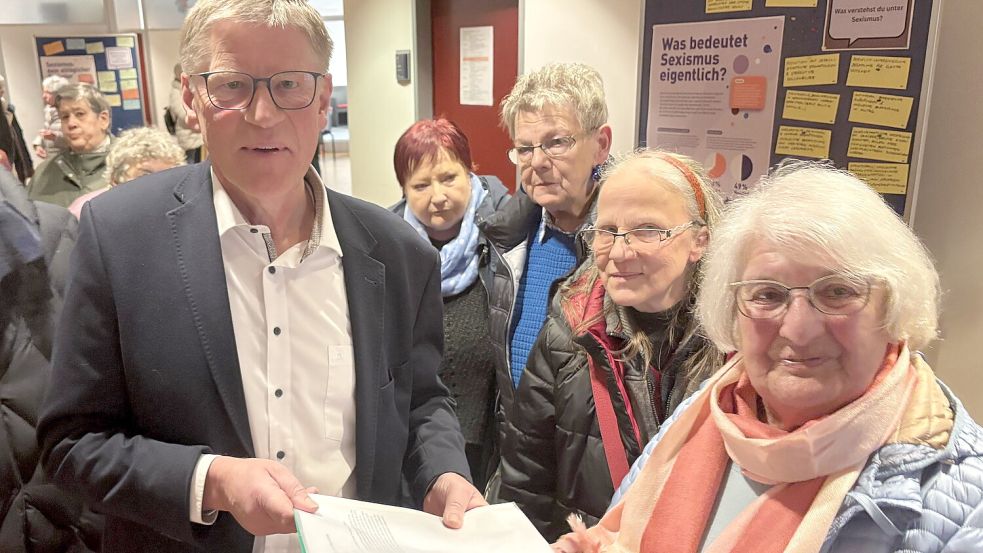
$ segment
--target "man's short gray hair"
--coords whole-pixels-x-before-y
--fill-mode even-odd
[[[851,173],[817,162],[793,162],[779,166],[745,197],[733,201],[727,208],[720,225],[712,236],[703,269],[703,284],[698,297],[697,314],[708,336],[724,351],[736,351],[739,343],[736,298],[730,283],[740,280],[753,247],[764,244],[797,259],[827,264],[830,271],[873,281],[886,289],[883,326],[892,340],[906,340],[912,350],[923,348],[937,336],[938,313],[941,290],[939,277],[928,251],[911,230],[874,190]]]
[[[515,125],[517,116],[522,112],[541,112],[545,107],[564,108],[569,107],[578,118],[578,122],[585,132],[594,132],[607,123],[608,115],[602,78],[596,69],[581,63],[552,63],[536,71],[519,77],[511,92],[501,101],[501,123],[508,131],[511,138],[515,139]]]
[[[82,101],[86,102],[92,111],[97,114],[105,112],[109,115],[109,128],[111,128],[112,120],[112,111],[110,106],[105,98],[96,88],[89,84],[85,83],[74,83],[60,88],[55,91],[55,102],[54,106],[58,108],[63,100],[68,102]],[[108,130],[106,134],[111,134]]]
[[[176,166],[186,164],[186,155],[172,136],[162,130],[151,127],[140,127],[128,129],[122,132],[112,145],[106,159],[105,179],[112,186],[126,182],[126,176],[130,169],[144,162],[158,160]]]
[[[210,33],[211,26],[218,21],[226,20],[238,23],[248,23],[283,28],[298,28],[306,34],[317,57],[323,61],[323,70],[328,71],[333,45],[320,14],[305,0],[198,0],[185,19],[181,31],[180,61],[184,72],[189,74],[206,70],[210,59],[211,38]]]
[[[72,83],[69,80],[59,75],[51,75],[42,80],[42,88],[44,92],[54,93],[59,89]]]

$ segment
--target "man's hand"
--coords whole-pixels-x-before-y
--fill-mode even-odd
[[[37,157],[41,159],[45,159],[47,156],[47,151],[41,146],[39,145],[34,147],[34,150]]]
[[[423,506],[423,511],[435,515],[441,516],[446,527],[456,529],[463,525],[463,513],[474,508],[488,505],[478,490],[461,475],[448,472],[439,476],[433,486],[424,499]]]
[[[316,492],[315,488],[305,488],[287,468],[277,462],[261,459],[248,459],[220,456],[215,458],[208,470],[204,489],[203,506],[206,510],[228,511],[244,529],[256,536],[296,532],[293,514],[294,508],[309,512],[315,512],[318,506],[307,494]]]

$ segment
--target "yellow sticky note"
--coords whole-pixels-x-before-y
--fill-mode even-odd
[[[120,81],[120,88],[123,90],[135,90],[138,88],[136,80],[122,79]]]
[[[119,69],[119,79],[137,79],[137,73],[135,68],[129,68],[125,69]]]
[[[109,92],[117,92],[118,90],[117,82],[114,80],[112,81],[99,81],[98,86],[99,90],[104,93]]]
[[[906,194],[909,174],[909,164],[881,163],[855,163],[848,163],[848,170],[864,181],[878,192],[882,194]]]
[[[106,94],[104,96],[108,104],[112,107],[118,107],[122,105],[121,98],[119,94]]]
[[[58,40],[53,42],[45,43],[42,48],[46,56],[51,56],[56,55],[65,51],[65,47],[62,41]]]
[[[830,124],[835,122],[840,96],[836,94],[791,90],[787,90],[785,99],[782,117],[788,119]]]
[[[97,78],[99,82],[107,82],[111,81],[116,82],[116,73],[112,69],[107,71],[97,71]]]
[[[818,0],[766,0],[765,7],[817,7]]]
[[[913,104],[913,98],[909,97],[862,92],[856,91],[853,95],[849,117],[849,121],[853,122],[885,126],[903,129],[907,127]]]
[[[825,159],[829,157],[831,134],[830,130],[808,128],[782,125],[779,129],[778,137],[775,149],[776,154]]]
[[[104,53],[105,50],[103,42],[99,41],[100,42],[86,42],[86,53],[91,54]]]
[[[835,84],[838,80],[839,60],[839,53],[786,58],[785,62],[784,81],[784,87],[798,86]]]
[[[854,158],[864,158],[901,163],[907,163],[911,143],[912,133],[908,132],[883,130],[870,128],[854,127],[852,130],[847,155]]]
[[[846,84],[846,86],[897,89],[907,89],[910,64],[910,57],[882,56],[870,56],[854,55],[852,58]]]
[[[745,11],[750,11],[752,8],[752,0],[706,0],[706,14]]]
[[[130,36],[120,36],[116,38],[116,46],[121,47],[133,48],[135,44],[134,43],[134,38]]]

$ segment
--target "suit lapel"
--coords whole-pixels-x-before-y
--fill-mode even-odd
[[[371,233],[346,204],[343,196],[329,189],[328,193],[331,215],[343,254],[342,260],[353,343],[356,380],[356,480],[359,497],[371,498],[372,476],[374,472],[375,445],[378,435],[378,389],[387,382],[388,377],[382,354],[384,330],[385,290],[385,265],[370,254],[377,244]]]
[[[209,162],[198,164],[196,171],[188,171],[186,178],[174,189],[174,195],[182,205],[167,213],[186,299],[190,306],[194,322],[207,362],[225,409],[245,450],[251,456],[255,455],[251,437],[235,341],[221,249],[212,194]]]

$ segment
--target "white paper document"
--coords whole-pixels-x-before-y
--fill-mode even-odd
[[[514,503],[501,504],[473,509],[465,514],[463,528],[455,530],[446,528],[439,517],[415,510],[369,503],[334,497],[311,494],[320,507],[315,514],[295,510],[296,525],[304,553],[445,553],[551,553],[551,548],[525,516]]]

